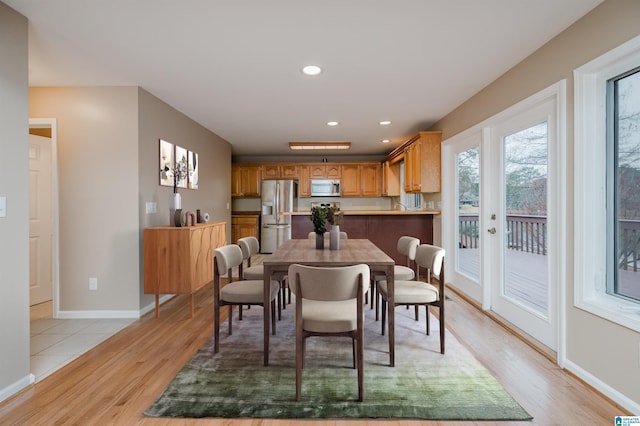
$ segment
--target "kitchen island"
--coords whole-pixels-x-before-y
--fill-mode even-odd
[[[436,210],[411,210],[407,211],[391,210],[345,210],[343,221],[339,229],[346,232],[349,238],[360,239],[368,239],[390,256],[399,264],[405,264],[406,260],[397,251],[397,242],[400,236],[407,235],[419,238],[422,243],[433,244],[433,216],[441,213]],[[292,238],[307,238],[309,233],[313,231],[313,225],[310,219],[310,211],[303,212],[292,212]],[[327,230],[331,229],[329,224]]]

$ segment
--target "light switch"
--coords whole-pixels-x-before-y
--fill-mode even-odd
[[[0,217],[6,217],[7,212],[6,209],[6,197],[4,196],[0,196]]]

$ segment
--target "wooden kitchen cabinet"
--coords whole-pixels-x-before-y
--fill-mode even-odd
[[[381,169],[379,163],[347,163],[341,165],[341,188],[342,196],[352,196],[375,197],[381,196]]]
[[[299,171],[299,167],[297,164],[279,163],[266,163],[262,165],[262,179],[299,179],[300,172]]]
[[[400,196],[400,181],[401,183],[400,174],[400,161],[393,162],[388,160],[382,163],[382,196]]]
[[[237,164],[232,165],[232,174],[231,178],[232,188],[232,197],[243,198],[259,198],[261,193],[262,167],[259,165]]]
[[[299,178],[298,193],[299,197],[311,197],[310,182],[310,171],[311,167],[307,165],[300,165],[299,168]]]
[[[310,178],[316,178],[339,179],[341,176],[341,167],[340,163],[315,163],[310,165]]]
[[[439,132],[421,132],[409,141],[404,148],[405,177],[404,186],[405,192],[410,193],[422,192],[423,193],[429,193],[440,192],[441,188],[441,140],[442,134]]]
[[[226,244],[226,222],[216,222],[184,227],[157,227],[144,229],[143,237],[144,241],[143,257],[144,267],[144,293],[149,294],[155,294],[155,315],[159,318],[159,294],[190,294],[190,312],[193,317],[194,305],[193,294],[207,284],[213,280],[213,253],[215,249]]]
[[[237,244],[239,239],[246,237],[251,236],[255,237],[259,239],[259,215],[232,215],[231,221],[232,225],[232,243]]]

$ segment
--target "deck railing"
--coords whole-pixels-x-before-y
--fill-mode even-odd
[[[547,254],[547,229],[545,216],[529,215],[507,215],[507,247],[513,250],[545,255]],[[620,232],[619,237],[620,251],[619,268],[636,272],[640,271],[640,220],[624,220],[619,220]],[[474,214],[459,214],[459,248],[478,248],[480,233],[478,215]]]

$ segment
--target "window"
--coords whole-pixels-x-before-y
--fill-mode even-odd
[[[640,267],[638,254],[640,234],[640,197],[637,189],[640,184],[640,36],[628,42],[575,70],[575,98],[574,241],[575,263],[574,275],[575,289],[574,303],[578,307],[636,331],[640,331]]]
[[[640,302],[640,190],[640,116],[640,67],[608,81],[607,88],[607,226],[607,293],[613,295]]]

